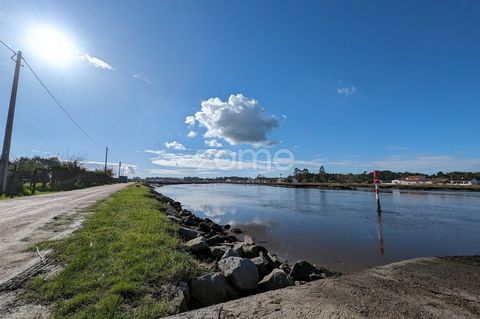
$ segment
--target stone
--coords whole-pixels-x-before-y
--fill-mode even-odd
[[[238,252],[231,248],[229,248],[222,256],[220,259],[224,259],[230,257],[241,257]]]
[[[235,234],[240,234],[243,232],[238,228],[231,228],[231,229],[230,231]]]
[[[222,243],[228,242],[228,239],[222,236],[218,235],[214,235],[213,237],[207,239],[207,243],[210,245],[216,245]]]
[[[203,232],[207,233],[211,231],[211,228],[209,224],[205,222],[201,222],[198,226],[198,229]]]
[[[234,235],[228,234],[227,236],[232,244],[233,242],[237,242],[240,240]]]
[[[246,243],[244,244],[251,245],[255,245],[255,243],[252,237],[248,235],[245,235],[243,241]]]
[[[291,268],[287,263],[283,263],[277,268],[279,268],[289,274],[291,272]]]
[[[267,249],[265,247],[258,245],[245,244],[242,248],[244,253],[246,257],[250,258],[254,258],[259,256],[261,252],[267,255],[268,253]]]
[[[207,243],[203,237],[198,237],[196,238],[191,240],[185,243],[185,245],[189,248],[192,253],[197,254],[206,254],[210,252],[209,247]]]
[[[276,254],[273,254],[269,252],[268,255],[268,257],[272,260],[273,264],[275,267],[276,268],[280,267],[281,263],[278,258]],[[286,272],[289,273],[289,272],[290,271]]]
[[[211,246],[210,249],[211,253],[214,257],[216,260],[220,260],[222,257],[230,248],[226,246]]]
[[[232,227],[228,224],[225,224],[223,227],[224,230],[228,230]]]
[[[181,238],[187,241],[191,240],[200,236],[200,234],[198,231],[188,228],[183,227],[179,227],[179,231],[178,231],[180,239]]]
[[[232,299],[237,298],[239,295],[228,282],[223,274],[219,273],[215,273],[211,274],[207,274],[196,279],[191,282],[190,289],[191,296],[201,304],[201,305],[206,306],[212,305]]]
[[[258,284],[258,285],[262,290],[266,291],[278,289],[287,287],[293,285],[293,282],[289,279],[287,274],[282,270],[277,268],[275,268],[272,272],[264,277]]]
[[[169,206],[167,206],[166,209],[166,213],[169,215],[178,216],[179,214],[173,207]]]
[[[270,273],[270,272],[273,268],[271,265],[271,264],[267,257],[262,253],[257,257],[251,259],[253,263],[257,266],[257,270],[258,270],[260,276],[262,277]]]
[[[313,265],[308,262],[303,260],[299,260],[293,265],[289,275],[293,280],[298,281],[311,281],[311,275],[316,274],[321,275],[321,271],[318,269]]]
[[[175,216],[171,215],[167,215],[167,218],[171,221],[175,223],[181,224],[182,222],[183,221],[179,218]]]
[[[238,242],[234,244],[233,249],[240,257],[245,257],[245,252],[244,254],[243,246],[246,244],[243,242]]]
[[[215,223],[212,223],[211,226],[212,229],[217,232],[221,232],[223,230],[221,226]]]
[[[219,261],[218,268],[222,271],[223,275],[229,279],[237,289],[245,291],[256,289],[259,278],[258,270],[256,266],[250,259],[238,257],[229,257]]]
[[[196,217],[192,215],[188,216],[185,216],[181,218],[183,222],[186,226],[197,226],[199,223]]]
[[[187,283],[183,282],[179,282],[177,286],[171,284],[167,284],[160,287],[162,296],[169,300],[170,304],[177,309],[177,312],[184,312],[188,310],[188,304],[190,300],[190,293],[189,288]]]

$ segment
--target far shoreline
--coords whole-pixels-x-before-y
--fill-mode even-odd
[[[334,190],[366,191],[364,190],[369,189],[374,190],[374,184],[365,184],[321,183],[285,183],[281,182],[277,183],[269,183],[271,182],[259,183],[233,182],[198,182],[190,181],[188,182],[154,183],[148,183],[153,186],[158,187],[173,185],[184,185],[207,184],[225,184],[242,185],[269,186],[274,187],[297,188],[317,189]],[[392,184],[380,184],[380,190],[401,190],[424,191],[446,191],[459,192],[463,191],[468,192],[480,192],[480,185],[455,185],[433,184],[404,185]]]

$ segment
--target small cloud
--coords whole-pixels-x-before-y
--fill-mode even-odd
[[[101,69],[113,70],[113,67],[106,62],[96,57],[94,57],[86,53],[80,52],[79,53],[79,58],[82,60],[95,67]]]
[[[198,133],[192,130],[191,129],[187,135],[188,138],[193,138],[197,136],[198,134]]]
[[[336,89],[338,94],[342,94],[347,96],[356,93],[356,87],[354,86],[345,86],[343,82],[344,81],[339,81],[337,89]]]
[[[223,145],[215,139],[211,139],[213,140],[206,140],[204,141],[207,146],[214,147],[222,147]]]
[[[282,114],[282,117],[285,119],[289,118],[284,114]]]
[[[194,126],[196,122],[195,117],[193,116],[187,116],[185,119],[185,125],[186,123],[189,128],[190,128]]]
[[[136,73],[132,75],[133,78],[143,81],[148,84],[152,84],[152,81],[148,79],[148,78],[143,75],[139,73]]]
[[[184,150],[187,148],[181,143],[176,141],[171,141],[173,142],[168,142],[164,143],[164,145],[167,149]]]

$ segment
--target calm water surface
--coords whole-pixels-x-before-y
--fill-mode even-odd
[[[302,258],[338,271],[349,272],[413,257],[468,254],[480,254],[480,193],[464,192],[393,191],[381,194],[383,213],[378,217],[375,208],[375,197],[372,191],[357,191],[287,188],[252,185],[210,184],[206,185],[175,185],[158,188],[158,191],[181,202],[185,208],[195,213],[200,217],[207,217],[219,223],[236,224],[260,242],[283,258],[292,261]]]

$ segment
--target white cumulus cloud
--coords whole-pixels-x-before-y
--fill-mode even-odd
[[[170,142],[165,142],[164,145],[167,149],[184,150],[186,149],[184,145],[181,143],[177,141],[172,141]]]
[[[264,110],[256,100],[242,95],[238,94],[229,96],[228,101],[223,101],[217,97],[201,102],[201,110],[193,116],[186,116],[185,123],[190,127],[194,126],[197,122],[201,127],[207,128],[204,138],[222,138],[232,145],[241,144],[250,144],[254,146],[268,146],[276,143],[267,136],[274,128],[278,127],[278,121],[276,117],[272,115],[265,115]]]
[[[113,68],[111,65],[104,61],[96,57],[90,55],[86,53],[80,52],[79,51],[79,55],[80,59],[97,68],[102,69],[113,70]]]
[[[187,116],[185,119],[185,125],[186,123],[189,128],[190,128],[194,126],[196,122],[195,117],[193,116]]]
[[[214,147],[221,147],[223,146],[220,142],[215,139],[211,139],[213,140],[206,140],[204,141],[207,146]]]
[[[196,137],[198,134],[198,133],[192,130],[191,129],[187,135],[187,137],[192,138]]]

